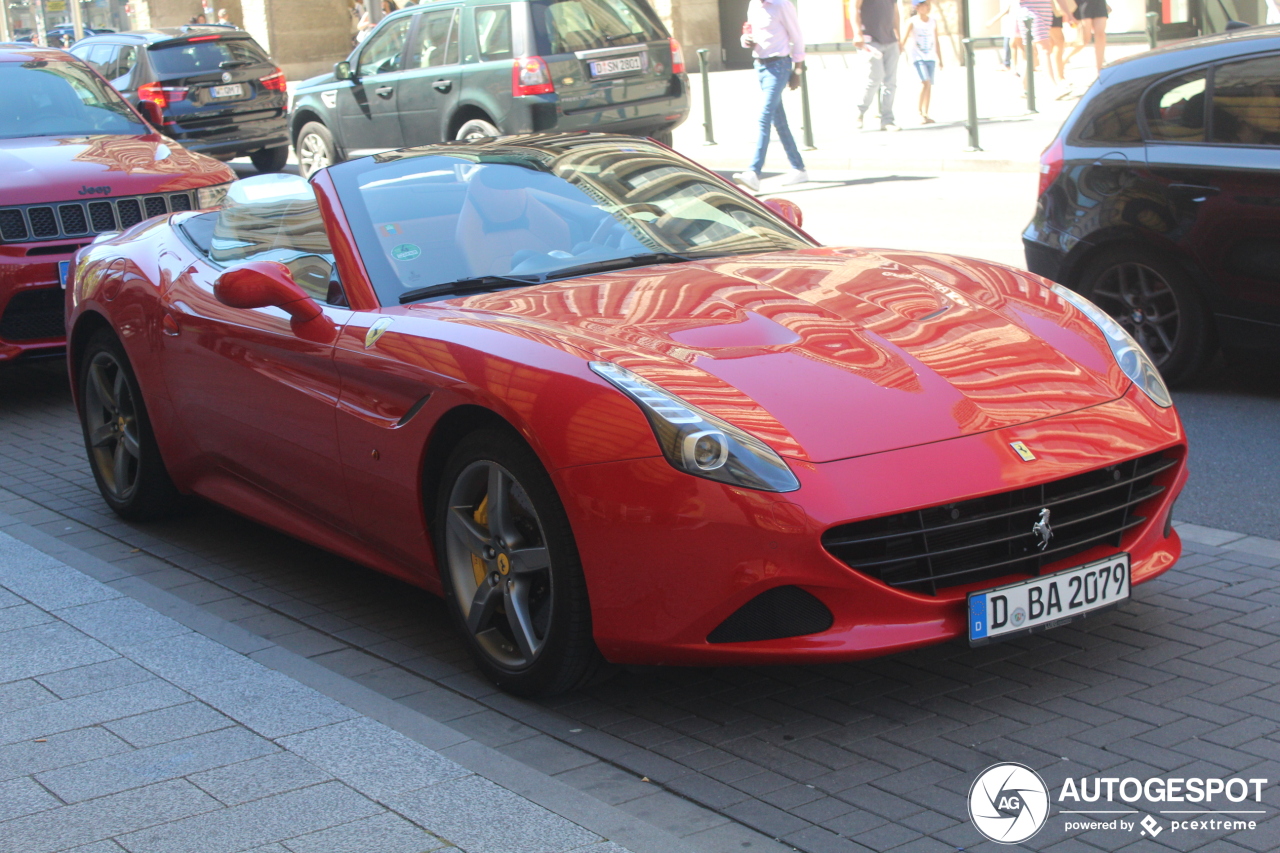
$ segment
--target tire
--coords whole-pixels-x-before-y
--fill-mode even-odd
[[[551,479],[529,446],[512,431],[487,427],[464,437],[449,457],[441,476],[434,529],[438,565],[446,602],[482,672],[499,687],[511,693],[529,697],[550,696],[573,689],[591,677],[601,660],[592,636],[590,609],[584,577],[569,522]]]
[[[301,175],[309,178],[315,171],[340,162],[332,134],[325,125],[319,122],[309,122],[303,126],[296,139],[295,144]]]
[[[478,139],[498,137],[502,135],[498,127],[486,118],[473,118],[461,125],[455,134],[455,139],[461,141],[469,141]]]
[[[289,153],[289,145],[260,149],[251,153],[250,158],[255,168],[261,173],[275,173],[280,171],[286,166]]]
[[[1144,247],[1128,245],[1106,250],[1090,261],[1083,270],[1074,288],[1118,321],[1145,349],[1168,384],[1176,385],[1192,377],[1205,366],[1216,350],[1211,317],[1189,274],[1174,261]]]
[[[89,339],[79,363],[80,417],[89,462],[102,497],[117,515],[129,521],[149,521],[174,514],[186,503],[168,475],[152,430],[142,394],[123,348],[112,332],[102,328]]]
[[[654,140],[668,147],[673,147],[673,129],[669,128],[652,133],[648,136]]]

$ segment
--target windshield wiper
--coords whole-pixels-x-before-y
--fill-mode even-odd
[[[710,254],[684,255],[666,252],[653,252],[605,259],[549,271],[545,274],[547,280],[566,278],[598,272],[660,264],[687,262],[710,256]]]
[[[408,291],[400,295],[399,300],[400,304],[405,304],[436,295],[457,294],[488,291],[497,289],[502,285],[513,285],[524,286],[540,283],[545,280],[541,276],[503,275],[487,275],[434,284]]]

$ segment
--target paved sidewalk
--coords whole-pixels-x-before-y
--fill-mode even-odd
[[[215,640],[5,533],[0,533],[0,803],[0,850],[27,853],[119,853],[289,853],[417,853],[451,847],[479,853],[627,853],[626,848],[497,784],[405,735]],[[239,639],[261,653],[272,645],[244,633]],[[211,627],[233,638],[238,632],[198,614]],[[671,849],[660,838],[655,849]]]
[[[1038,157],[1074,107],[1075,97],[1057,101],[1046,71],[1037,72],[1037,114],[1028,114],[1021,77],[999,67],[994,50],[981,50],[975,63],[981,152],[968,152],[966,70],[952,62],[938,70],[932,98],[933,125],[922,125],[915,110],[920,85],[914,69],[903,61],[898,70],[898,86],[894,111],[901,133],[880,132],[874,104],[862,131],[853,124],[865,84],[866,64],[857,54],[814,54],[809,60],[810,100],[816,151],[802,151],[808,170],[863,170],[908,169],[915,171],[1038,171]],[[760,93],[753,69],[709,74],[716,146],[705,146],[702,88],[696,56],[690,56],[691,115],[674,133],[674,148],[711,168],[737,171],[746,168],[753,150]],[[1076,94],[1082,94],[1095,77],[1091,48],[1077,55],[1068,66],[1067,78]],[[800,92],[783,95],[788,119],[798,143],[803,144]],[[769,150],[765,173],[779,173],[789,168],[775,134]],[[1107,56],[1113,60],[1145,49],[1145,45],[1111,45]]]

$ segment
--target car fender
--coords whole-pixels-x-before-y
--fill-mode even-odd
[[[343,143],[340,126],[340,122],[331,121],[327,119],[327,111],[308,102],[301,105],[296,105],[289,118],[289,129],[290,141],[296,150],[297,140],[303,126],[310,122],[316,122],[325,126],[333,137],[339,159],[346,159],[346,149]]]

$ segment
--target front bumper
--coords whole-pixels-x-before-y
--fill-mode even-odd
[[[1176,412],[1156,407],[1136,388],[1121,399],[1043,421],[942,442],[821,464],[790,463],[803,486],[786,496],[733,488],[677,472],[661,457],[558,470],[591,596],[596,641],[606,658],[618,663],[704,665],[831,662],[882,655],[966,636],[966,593],[1025,579],[1020,574],[942,590],[935,596],[898,590],[846,566],[821,547],[821,534],[832,526],[1013,490],[1103,467],[1186,443]],[[706,637],[728,617],[765,590],[794,585],[820,600],[833,614],[832,627],[818,633],[772,640],[711,644]],[[1147,521],[1126,533],[1120,548],[1099,545],[1046,567],[1047,572],[1068,568],[1124,550],[1132,555],[1132,583],[1139,584],[1171,568],[1181,552],[1177,533],[1165,536],[1166,519],[1186,477],[1185,456],[1168,475],[1168,488],[1142,511]],[[1023,463],[1008,445],[1021,440],[1033,448],[1038,459]]]
[[[57,247],[44,243],[0,245],[0,362],[9,361],[25,355],[37,355],[55,352],[65,346],[64,301],[58,278],[58,262],[72,260],[75,250],[86,244],[82,242],[70,245],[70,251],[51,254],[28,255],[29,250],[44,252]]]

